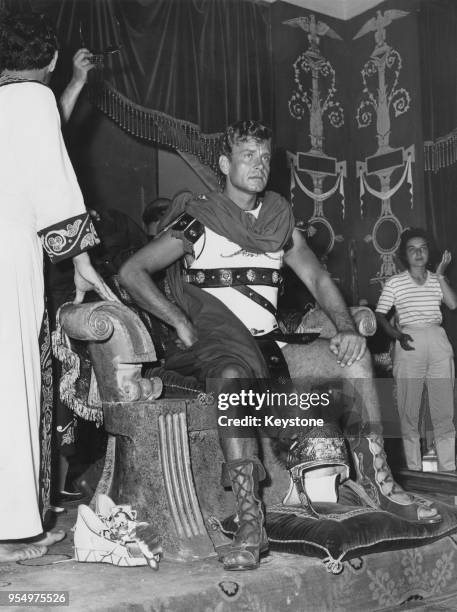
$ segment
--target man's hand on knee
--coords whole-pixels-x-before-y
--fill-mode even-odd
[[[337,356],[337,362],[341,367],[350,366],[356,361],[360,360],[363,356],[366,350],[366,339],[354,331],[338,332],[330,341],[330,350]]]

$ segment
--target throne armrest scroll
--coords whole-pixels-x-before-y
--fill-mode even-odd
[[[85,304],[67,304],[62,307],[60,313],[60,321],[62,329],[69,338],[87,342],[90,357],[97,382],[101,402],[138,401],[157,398],[162,393],[162,385],[160,379],[147,379],[140,376],[143,363],[157,362],[157,357],[153,342],[140,318],[126,306],[120,303],[104,301]]]

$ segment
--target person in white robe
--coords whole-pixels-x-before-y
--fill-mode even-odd
[[[94,289],[103,299],[116,299],[93,268],[86,251],[99,242],[87,213],[79,186],[62,138],[59,114],[54,96],[47,85],[57,60],[57,40],[49,25],[37,14],[16,14],[4,12],[1,17],[0,36],[0,263],[2,286],[0,305],[0,489],[0,563],[45,555],[48,546],[63,538],[64,532],[43,533],[40,509],[40,416],[41,372],[39,338],[44,316],[43,247],[53,261],[71,257],[75,267],[76,302],[82,301],[86,290]]]

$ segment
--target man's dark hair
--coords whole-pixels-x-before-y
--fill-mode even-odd
[[[263,141],[270,140],[272,136],[272,130],[258,121],[250,120],[245,120],[234,123],[227,127],[222,137],[220,147],[220,155],[224,155],[230,158],[233,150],[233,146],[240,142],[244,142],[250,139],[254,139],[260,142]]]
[[[398,256],[403,266],[407,269],[409,269],[409,266],[407,258],[407,245],[409,241],[414,238],[421,238],[425,240],[429,249],[429,264],[430,262],[431,252],[433,249],[430,237],[424,229],[420,228],[408,228],[402,232],[400,239],[400,244],[398,250]]]
[[[142,215],[142,220],[145,225],[149,225],[149,223],[156,222],[162,217],[169,207],[171,203],[171,200],[167,198],[157,198],[148,204],[145,209]]]
[[[58,42],[54,30],[42,15],[31,12],[27,13],[3,10],[0,14],[0,72],[6,69],[17,71],[41,69],[49,65],[54,56],[55,51],[58,50]]]

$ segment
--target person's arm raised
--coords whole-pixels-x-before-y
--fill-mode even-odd
[[[450,251],[445,250],[443,254],[442,258],[436,270],[436,272],[440,285],[443,295],[443,302],[449,309],[454,310],[457,308],[457,295],[448,282],[444,275],[446,270],[452,259]]]
[[[87,81],[88,72],[95,66],[91,61],[92,54],[88,49],[82,48],[77,51],[73,58],[73,73],[72,78],[60,97],[60,104],[62,115],[64,122],[68,122],[81,91]]]

